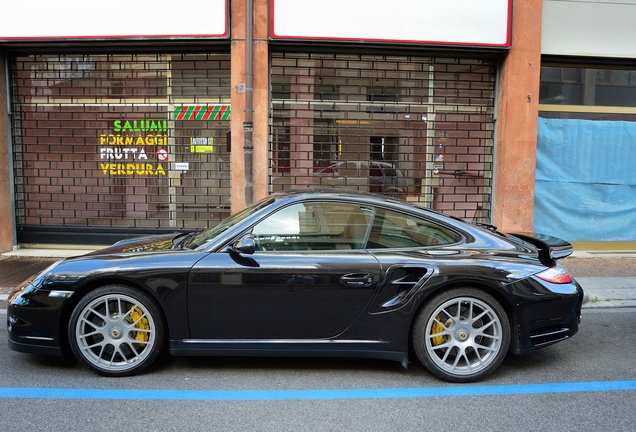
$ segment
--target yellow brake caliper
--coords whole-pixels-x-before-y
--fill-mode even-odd
[[[142,311],[139,307],[135,306],[131,311],[129,316],[132,322],[136,323],[134,327],[145,330],[150,330],[149,320],[145,317]],[[136,334],[135,339],[140,342],[147,342],[149,339],[149,332],[145,331],[137,331]]]
[[[437,316],[431,327],[431,335],[439,335],[432,337],[432,345],[435,346],[441,345],[445,342],[445,338],[442,334],[445,329],[439,322],[440,318],[441,317]]]

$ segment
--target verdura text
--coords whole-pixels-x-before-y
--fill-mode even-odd
[[[109,174],[115,176],[127,175],[128,176],[134,175],[147,176],[165,176],[165,171],[161,164],[154,165],[150,163],[101,163],[100,166],[105,175]]]

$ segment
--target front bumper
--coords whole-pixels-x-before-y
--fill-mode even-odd
[[[48,292],[38,290],[30,286],[26,286],[10,294],[7,306],[7,321],[8,347],[14,351],[46,355],[62,356],[63,354],[60,332],[61,313],[65,299],[48,296]]]

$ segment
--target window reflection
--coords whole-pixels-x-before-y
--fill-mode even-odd
[[[554,66],[546,65],[541,68],[540,104],[549,105],[574,105],[595,106],[636,107],[636,69],[614,68],[590,68],[575,66]]]

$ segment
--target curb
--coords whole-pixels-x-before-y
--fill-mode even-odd
[[[600,299],[595,296],[595,298],[591,300],[588,291],[585,291],[583,300],[582,309],[604,309],[609,308],[613,309],[628,308],[632,308],[636,307],[636,299]]]

